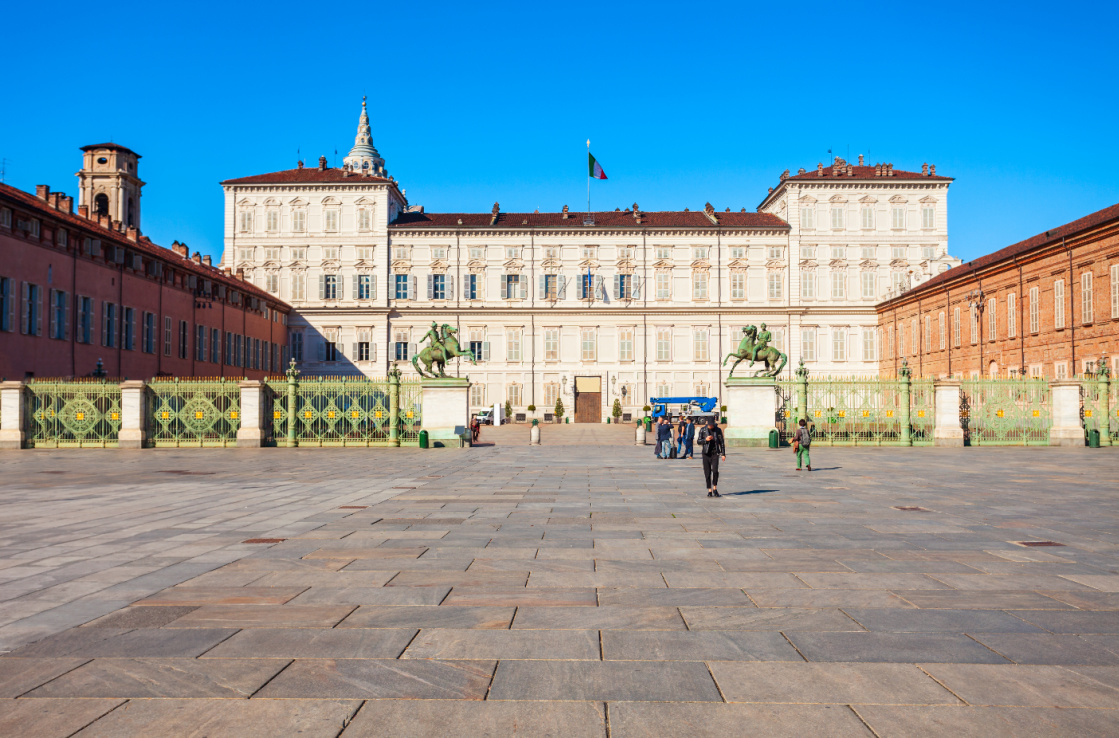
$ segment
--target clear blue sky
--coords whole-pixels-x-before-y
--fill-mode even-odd
[[[505,211],[585,207],[585,139],[611,179],[592,184],[595,210],[638,204],[645,210],[715,207],[754,210],[783,169],[812,168],[832,150],[913,170],[928,161],[955,179],[949,198],[950,252],[967,260],[1119,201],[1119,62],[1114,35],[1119,15],[1116,3],[972,3],[605,3],[361,3],[349,7],[300,3],[16,3],[6,11],[7,90],[0,105],[0,156],[6,158],[7,183],[30,191],[37,182],[74,194],[81,145],[112,139],[143,154],[143,231],[162,245],[177,239],[217,258],[222,248],[222,179],[295,167],[297,148],[309,163],[352,147],[362,93],[369,95],[375,143],[412,202],[433,211],[488,211],[496,199]]]

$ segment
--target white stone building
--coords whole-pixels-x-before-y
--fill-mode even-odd
[[[814,373],[873,376],[877,374],[876,305],[895,284],[903,288],[960,262],[947,255],[947,191],[951,178],[836,162],[809,174],[784,175],[756,212],[704,209],[647,213],[636,206],[610,212],[504,213],[496,202],[491,213],[429,213],[409,203],[374,147],[364,103],[355,143],[342,168],[304,167],[225,181],[225,248],[222,263],[293,305],[291,351],[303,373],[384,375],[394,360],[409,374],[416,345],[433,322],[456,326],[461,344],[474,350],[478,366],[456,360],[449,372],[472,378],[471,407],[477,409],[508,400],[518,413],[535,404],[538,418],[550,412],[560,398],[572,419],[600,422],[618,399],[627,414],[638,412],[651,396],[722,396],[723,358],[737,347],[743,325],[766,323],[778,348],[789,356],[787,375],[802,357]]]

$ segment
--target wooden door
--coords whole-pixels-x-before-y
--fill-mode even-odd
[[[592,376],[590,377],[575,377],[576,400],[575,415],[575,423],[601,423],[602,417],[601,377]]]

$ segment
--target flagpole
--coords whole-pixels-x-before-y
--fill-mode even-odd
[[[587,213],[589,216],[590,210],[590,173],[589,164],[588,165],[587,188]],[[590,142],[587,138],[587,143],[588,161],[589,163],[590,152]]]

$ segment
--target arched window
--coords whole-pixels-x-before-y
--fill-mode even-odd
[[[107,195],[103,193],[95,195],[94,202],[94,214],[107,215],[109,214],[109,199]]]

